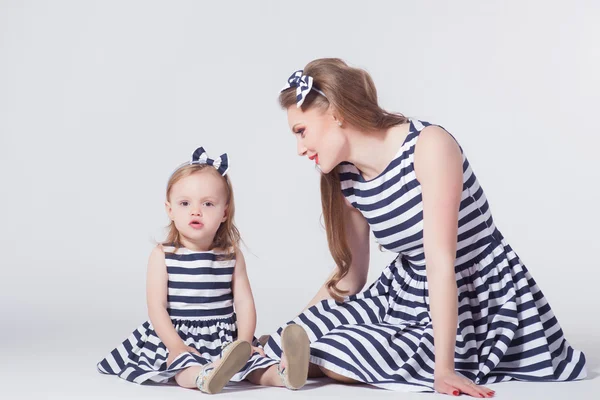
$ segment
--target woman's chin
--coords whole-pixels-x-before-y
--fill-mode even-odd
[[[316,167],[321,173],[325,174],[328,174],[338,166],[342,161],[327,162],[327,160],[318,160],[320,161],[317,165],[316,163]]]
[[[331,173],[332,168],[326,166],[324,167],[323,165],[319,164],[315,164],[315,167],[319,172],[323,174],[328,174],[330,171]]]

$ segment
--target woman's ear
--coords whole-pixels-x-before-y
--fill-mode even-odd
[[[341,116],[333,106],[330,106],[328,110],[328,113],[336,124],[341,127],[343,124],[343,119]]]

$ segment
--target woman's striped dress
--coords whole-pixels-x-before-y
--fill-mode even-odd
[[[348,162],[339,166],[343,195],[367,220],[379,244],[399,256],[385,269],[379,279],[363,292],[346,298],[343,303],[327,300],[319,302],[290,322],[303,325],[311,341],[311,362],[342,375],[364,382],[396,390],[413,391],[431,390],[433,386],[434,358],[433,332],[429,304],[423,243],[423,208],[420,185],[415,176],[414,165],[414,151],[420,132],[428,123],[412,120],[409,134],[392,162],[378,177],[365,182],[356,167]],[[455,370],[477,383],[484,384],[514,379],[535,381],[580,379],[586,376],[584,355],[569,345],[548,303],[529,272],[495,226],[484,193],[463,154],[463,188],[459,216],[455,273],[458,290],[459,314],[455,354]],[[281,355],[280,328],[270,339],[265,348],[266,355],[278,359]]]
[[[174,328],[186,345],[195,348],[202,356],[190,352],[182,353],[167,367],[166,362],[169,352],[156,333],[150,321],[143,323],[122,343],[96,366],[101,373],[116,375],[131,382],[140,383],[150,381],[165,383],[179,372],[188,367],[205,365],[219,357],[223,346],[237,339],[236,317],[233,306],[232,277],[236,261],[224,259],[221,254],[213,251],[199,252],[181,248],[174,252],[174,247],[165,247],[165,259],[168,276],[168,311]],[[277,361],[262,357],[255,353],[241,371],[234,376],[232,381],[241,381],[253,370],[275,364]]]

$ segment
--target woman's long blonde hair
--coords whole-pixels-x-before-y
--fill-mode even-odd
[[[212,173],[222,178],[227,192],[227,219],[221,224],[216,233],[211,247],[221,249],[233,257],[238,252],[241,239],[240,233],[234,223],[235,209],[234,195],[231,182],[227,175],[223,176],[213,167],[206,164],[191,164],[183,166],[175,171],[170,178],[167,185],[166,194],[166,198],[170,203],[170,194],[173,187],[177,182],[184,178],[199,172]],[[168,227],[168,234],[162,246],[174,246],[176,250],[182,246],[180,234],[172,220]]]
[[[303,74],[313,77],[313,85],[325,94],[325,96],[319,94],[314,90],[308,93],[301,107],[302,111],[315,107],[324,112],[331,106],[338,116],[342,118],[345,124],[367,131],[385,130],[408,121],[402,114],[387,112],[378,105],[376,88],[370,75],[364,70],[348,66],[343,60],[335,58],[325,58],[312,61],[304,69]],[[347,292],[338,288],[336,284],[347,275],[352,261],[352,255],[346,239],[343,214],[345,205],[337,166],[330,173],[321,175],[321,199],[323,216],[330,252],[338,268],[336,272],[327,283],[328,292],[339,302]],[[280,93],[279,102],[283,110],[296,105],[296,88],[290,88]]]

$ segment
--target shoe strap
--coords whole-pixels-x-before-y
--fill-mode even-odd
[[[215,369],[212,363],[208,363],[203,366],[202,367],[198,374],[196,378],[196,385],[199,390],[207,394],[206,390],[205,385],[207,378],[212,372]]]

